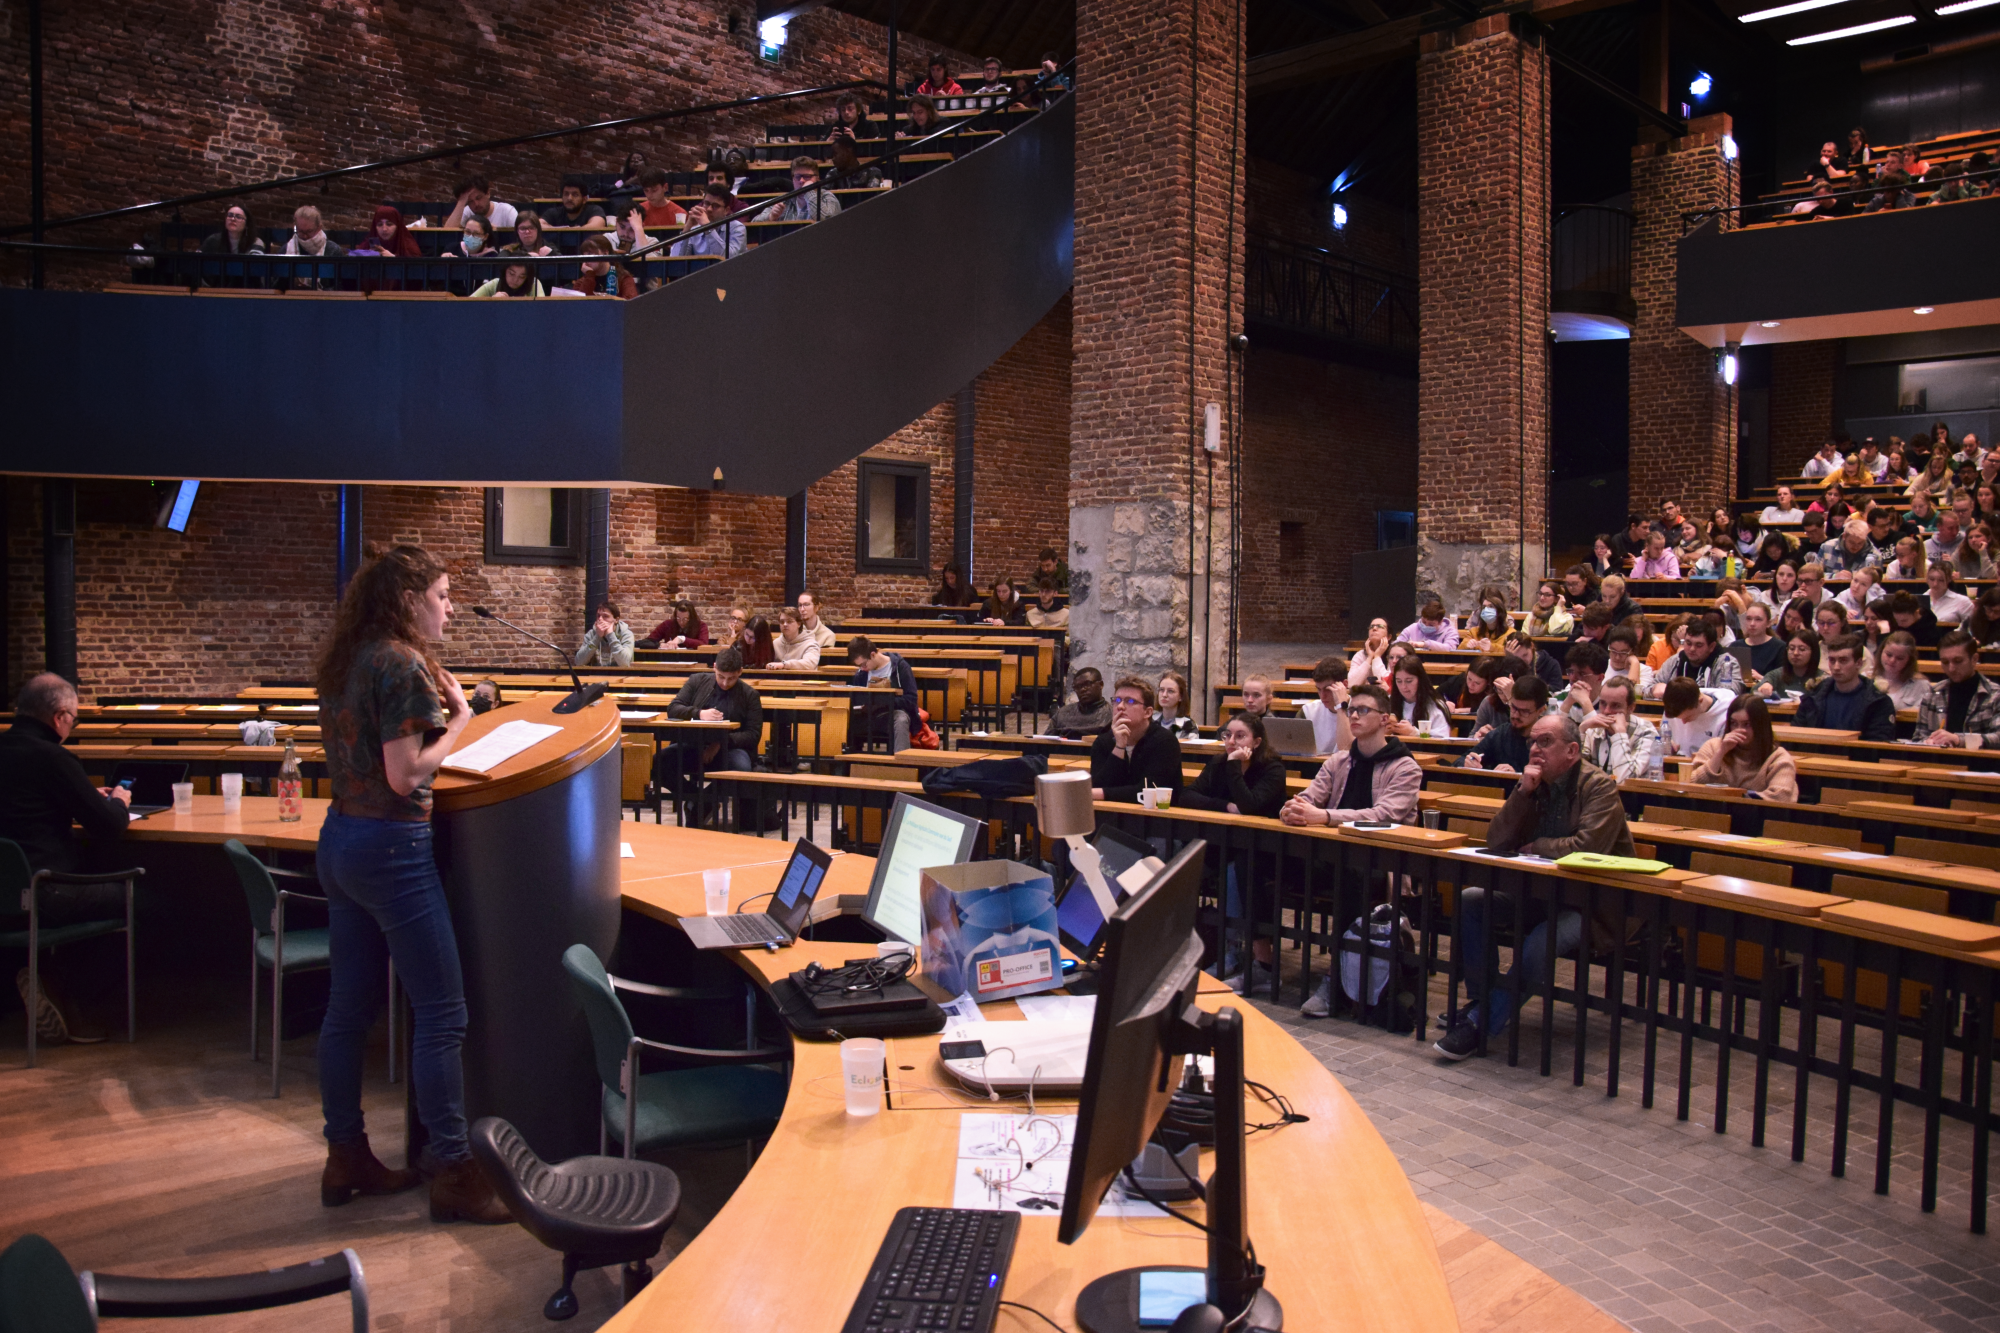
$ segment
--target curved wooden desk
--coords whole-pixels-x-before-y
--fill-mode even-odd
[[[856,1120],[845,1114],[835,1043],[795,1041],[791,1091],[777,1131],[729,1203],[635,1302],[605,1326],[610,1330],[755,1329],[799,1333],[839,1329],[895,1209],[911,1204],[949,1206],[960,1113],[1009,1107],[931,1090],[944,1085],[933,1038],[896,1039],[891,1050],[891,1110]],[[1250,1075],[1285,1094],[1310,1121],[1250,1138],[1251,1231],[1292,1330],[1455,1330],[1460,1325],[1430,1227],[1394,1155],[1349,1094],[1323,1065],[1257,1009],[1242,1004]],[[669,922],[704,911],[701,869],[730,865],[735,905],[775,887],[789,849],[781,841],[625,821],[613,830],[636,854],[616,861],[624,907]],[[1054,1215],[1025,1218],[1004,1294],[1071,1327],[1074,1295],[1096,1275],[1137,1264],[1202,1264],[1202,1235],[1172,1220],[1097,1219],[1076,1246],[1059,1246]],[[156,815],[133,826],[131,836],[144,840],[217,843],[234,836],[253,846],[311,850],[326,803],[309,801],[303,823],[279,825],[274,801],[245,797],[241,814],[222,816],[219,797],[199,797],[193,816]],[[804,940],[784,952],[734,951],[732,956],[761,982],[776,980],[814,960],[832,964],[867,951],[864,945]],[[865,893],[874,866],[871,857],[836,855],[821,900]],[[1204,1007],[1236,1002],[1219,983],[1204,980]],[[577,1085],[594,1097],[596,1074],[585,1069]],[[1002,1330],[1032,1323],[1016,1311],[1001,1320]],[[1013,1005],[994,1005],[990,1017],[1016,1017]]]

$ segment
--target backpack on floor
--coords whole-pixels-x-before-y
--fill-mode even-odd
[[[1417,937],[1408,918],[1397,913],[1392,905],[1385,903],[1374,908],[1367,919],[1365,945],[1362,917],[1355,918],[1343,935],[1337,952],[1341,990],[1358,1013],[1362,1005],[1362,955],[1367,955],[1367,1002],[1378,1021],[1384,1019],[1391,1030],[1402,1031],[1413,1027],[1417,1001],[1426,983]]]

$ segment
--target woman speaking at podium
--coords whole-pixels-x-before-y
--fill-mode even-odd
[[[342,1205],[355,1195],[400,1193],[421,1180],[416,1169],[390,1170],[370,1151],[360,1103],[365,1039],[380,1007],[385,961],[392,959],[415,1015],[410,1070],[417,1111],[428,1135],[433,1166],[429,1207],[434,1221],[504,1222],[511,1219],[469,1152],[460,1054],[468,1018],[456,937],[434,854],[431,818],[433,777],[472,715],[460,684],[430,655],[451,614],[448,576],[441,562],[421,548],[401,544],[378,556],[352,580],[316,667],[319,716],[333,802],[318,842],[317,871],[328,901],[331,988],[319,1045],[320,1083],[329,1153],[321,1184],[323,1205]]]

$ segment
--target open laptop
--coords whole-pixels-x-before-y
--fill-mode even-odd
[[[803,838],[796,843],[767,912],[737,912],[719,916],[683,916],[679,922],[692,944],[699,949],[721,949],[789,946],[806,924],[813,902],[831,864],[830,854]]]
[[[1303,717],[1286,717],[1267,715],[1265,719],[1265,733],[1267,741],[1279,755],[1287,757],[1313,757],[1318,751],[1313,722]]]
[[[129,815],[133,818],[172,809],[172,784],[187,780],[189,765],[184,762],[152,761],[127,761],[117,764],[111,775],[111,786],[125,786],[131,793]]]
[[[1093,960],[1107,922],[1094,896],[1078,872],[1074,871],[1057,905],[1058,932],[1064,946],[1085,963]],[[1112,825],[1100,825],[1091,838],[1115,901],[1121,904],[1128,895],[1118,878],[1154,852],[1148,843]]]

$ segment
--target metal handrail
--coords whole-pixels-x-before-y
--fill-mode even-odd
[[[441,148],[395,158],[270,179],[259,182],[43,221],[43,230],[107,220],[307,184],[574,135],[605,131],[764,104],[858,89],[887,87],[880,80],[864,79],[635,116]],[[33,231],[32,222],[0,227],[0,239]]]
[[[1246,254],[1245,317],[1324,335],[1337,335],[1359,344],[1414,352],[1419,322],[1412,297],[1416,284],[1409,275],[1281,238],[1251,234]],[[1288,285],[1282,290],[1270,271],[1274,264],[1311,265],[1319,271],[1302,286]],[[1374,293],[1366,311],[1361,309],[1364,285]]]

